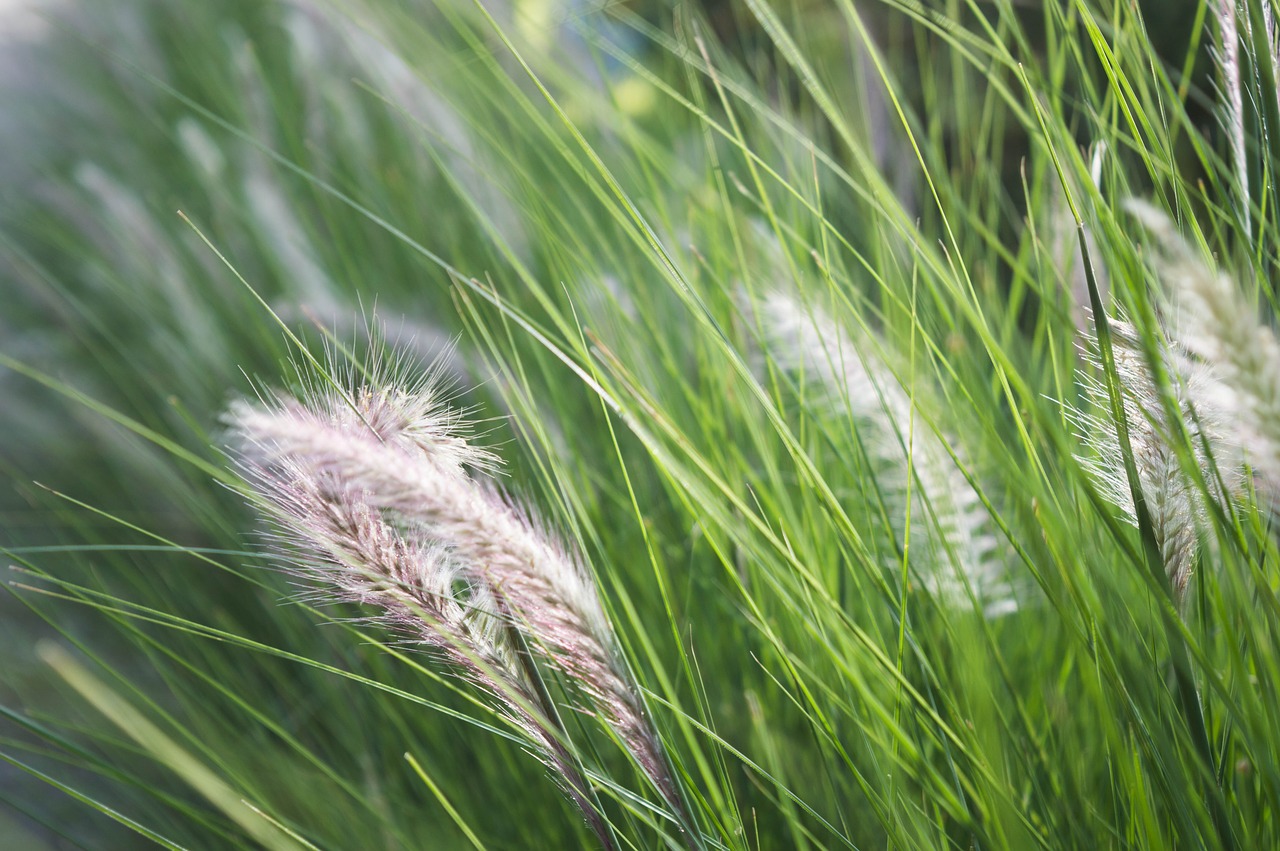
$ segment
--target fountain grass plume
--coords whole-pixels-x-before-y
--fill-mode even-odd
[[[1218,25],[1219,42],[1212,52],[1221,77],[1222,101],[1222,119],[1231,149],[1232,162],[1246,228],[1248,228],[1251,215],[1250,203],[1249,166],[1246,158],[1245,105],[1242,86],[1240,56],[1240,38],[1237,20],[1237,0],[1217,0],[1214,9]]]
[[[248,481],[263,509],[304,559],[294,559],[295,572],[338,598],[370,603],[384,610],[380,619],[401,631],[417,632],[425,643],[446,649],[446,657],[472,681],[496,696],[513,689],[520,700],[506,702],[508,713],[529,732],[606,845],[610,843],[561,744],[562,731],[549,738],[541,720],[523,711],[524,702],[539,695],[532,660],[509,648],[527,648],[561,674],[574,709],[599,717],[659,792],[683,830],[692,828],[679,789],[622,656],[592,577],[573,550],[547,533],[533,515],[474,474],[494,471],[497,459],[465,440],[465,421],[430,377],[411,386],[352,371],[347,377],[350,390],[316,381],[300,396],[274,394],[259,402],[234,402],[226,418]],[[453,593],[460,582],[468,590],[464,602]],[[553,706],[540,706],[547,717],[554,717]]]
[[[1209,365],[1197,361],[1174,342],[1166,342],[1160,351],[1180,425],[1170,420],[1157,378],[1143,350],[1140,332],[1129,322],[1110,318],[1115,365],[1136,469],[1166,574],[1179,604],[1184,603],[1197,552],[1197,525],[1203,525],[1208,498],[1220,502],[1239,485],[1241,475],[1236,448],[1226,431],[1222,389]],[[1067,411],[1089,452],[1077,456],[1105,498],[1121,509],[1127,522],[1138,525],[1134,496],[1126,475],[1117,427],[1108,413],[1096,414],[1077,409]],[[1077,381],[1092,411],[1109,411],[1107,387],[1100,376],[1085,374]],[[1096,340],[1090,337],[1083,344],[1085,358],[1097,371],[1101,369]],[[1191,474],[1184,465],[1180,431],[1185,428],[1191,458],[1199,474]]]
[[[822,396],[865,428],[870,450],[887,470],[902,474],[896,482],[892,472],[880,475],[888,493],[905,498],[909,478],[915,476],[918,504],[927,514],[936,561],[920,577],[934,596],[949,605],[967,606],[975,598],[987,616],[1003,615],[1018,608],[1003,565],[994,554],[996,541],[989,531],[985,506],[940,437],[913,414],[915,404],[888,367],[864,346],[859,346],[829,315],[783,292],[774,291],[766,296],[759,307],[765,348],[778,367],[793,374],[803,373],[808,386],[816,386]]]
[[[1154,259],[1154,269],[1174,305],[1176,333],[1184,346],[1213,370],[1224,390],[1221,403],[1234,430],[1234,439],[1239,443],[1265,491],[1273,501],[1280,497],[1280,343],[1274,330],[1260,321],[1257,313],[1231,277],[1210,267],[1178,234],[1167,216],[1141,201],[1129,201],[1127,208],[1157,240],[1160,248]]]

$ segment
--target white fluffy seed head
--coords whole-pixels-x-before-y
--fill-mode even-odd
[[[1280,343],[1273,329],[1259,320],[1257,312],[1230,277],[1213,269],[1180,237],[1165,214],[1140,201],[1129,201],[1126,208],[1157,238],[1160,247],[1153,266],[1172,303],[1176,336],[1191,354],[1199,358],[1217,380],[1217,399],[1233,437],[1258,475],[1262,489],[1274,499],[1280,498]]]
[[[860,426],[870,452],[883,470],[879,477],[885,492],[905,504],[908,490],[912,493],[913,517],[927,517],[929,568],[920,572],[923,585],[947,606],[968,607],[975,598],[985,613],[994,616],[1016,610],[1018,605],[989,527],[986,508],[941,437],[921,421],[910,396],[885,363],[874,352],[870,340],[860,346],[830,316],[784,292],[767,293],[757,308],[766,352],[780,369],[803,379],[807,393],[815,392],[834,413],[848,414]]]
[[[1241,74],[1239,43],[1239,33],[1237,23],[1237,0],[1216,0],[1215,16],[1218,24],[1219,44],[1211,51],[1221,77],[1223,122],[1232,152],[1232,164],[1235,170],[1236,188],[1247,228],[1250,220],[1250,193],[1244,114],[1244,103]]]
[[[1143,352],[1140,332],[1129,323],[1114,319],[1109,320],[1117,378],[1139,483],[1168,576],[1179,597],[1185,593],[1197,550],[1196,525],[1203,525],[1207,499],[1221,500],[1240,487],[1241,473],[1239,449],[1227,431],[1223,389],[1208,365],[1193,358],[1175,343],[1166,343],[1159,353],[1178,421],[1171,421],[1156,375]],[[1128,523],[1139,524],[1133,494],[1127,477],[1117,424],[1113,420],[1104,376],[1084,374],[1078,381],[1090,409],[1067,411],[1089,452],[1077,457],[1097,485],[1102,496],[1121,509]],[[1096,371],[1101,369],[1096,340],[1087,341],[1085,355]],[[1188,474],[1182,455],[1188,453],[1196,472]]]

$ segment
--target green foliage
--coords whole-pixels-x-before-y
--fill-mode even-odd
[[[1089,475],[1076,408],[1115,425],[1080,379],[1122,391],[1119,369],[1097,372],[1080,347],[1113,341],[1085,315],[1090,300],[1131,322],[1148,361],[1166,346],[1169,286],[1124,199],[1150,200],[1269,317],[1275,310],[1274,80],[1261,36],[1245,67],[1249,168],[1239,180],[1230,141],[1215,122],[1214,9],[1200,5],[1186,52],[1159,55],[1135,3],[929,2],[580,6],[548,2],[365,0],[212,3],[135,0],[67,14],[45,43],[22,48],[48,80],[14,96],[27,134],[0,216],[0,471],[0,551],[15,569],[0,605],[0,796],[29,835],[95,848],[171,847],[590,848],[595,838],[500,714],[426,655],[359,619],[367,610],[302,603],[265,550],[224,458],[221,411],[257,386],[297,385],[325,352],[379,348],[424,370],[439,355],[518,492],[582,549],[702,833],[681,832],[601,722],[570,717],[567,728],[623,848],[1260,848],[1280,846],[1280,597],[1267,482],[1215,502],[1209,474],[1190,476],[1207,502],[1187,604],[1174,602],[1149,521],[1133,528]],[[946,465],[1017,604],[994,614],[946,537],[930,464]],[[771,293],[825,317],[851,341],[801,358],[769,330]],[[821,380],[830,363],[879,375],[875,400]],[[1205,454],[1184,433],[1169,450],[1191,474]]]

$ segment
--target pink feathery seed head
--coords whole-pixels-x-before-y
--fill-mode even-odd
[[[466,470],[492,466],[492,457],[461,440],[459,417],[433,399],[420,399],[408,391],[365,385],[352,394],[315,388],[300,400],[280,395],[265,403],[236,403],[226,417],[241,452],[241,468],[283,533],[312,558],[299,573],[324,580],[347,598],[381,606],[388,615],[381,620],[414,629],[426,614],[425,644],[445,636],[447,645],[466,644],[496,656],[499,635],[513,628],[587,700],[580,709],[597,715],[609,725],[668,800],[678,805],[675,783],[667,771],[658,738],[642,710],[592,577],[572,550],[543,530],[543,525],[490,484],[473,479]],[[471,591],[468,602],[483,608],[467,622],[452,594],[460,579]],[[486,682],[467,658],[450,657],[482,686]],[[477,635],[470,621],[486,624]]]

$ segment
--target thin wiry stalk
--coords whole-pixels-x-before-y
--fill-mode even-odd
[[[1272,499],[1280,494],[1280,341],[1273,330],[1260,322],[1256,312],[1230,277],[1211,268],[1178,235],[1167,217],[1146,204],[1131,201],[1128,208],[1159,241],[1161,250],[1155,268],[1175,304],[1178,335],[1188,349],[1211,366],[1227,391],[1223,399],[1238,441]]]
[[[1001,565],[994,556],[995,540],[986,530],[987,517],[981,500],[936,433],[918,425],[919,418],[913,415],[913,402],[889,369],[864,347],[859,348],[829,316],[776,290],[764,298],[759,308],[766,349],[781,369],[802,374],[819,388],[822,394],[868,429],[870,450],[888,467],[902,473],[900,481],[885,481],[890,493],[906,495],[909,477],[915,476],[920,505],[926,509],[940,563],[953,559],[956,571],[935,563],[922,577],[928,588],[948,605],[969,605],[971,591],[990,618],[1018,608]]]
[[[635,762],[657,788],[693,842],[695,832],[657,736],[632,685],[592,578],[567,548],[542,531],[528,513],[502,497],[494,487],[471,478],[467,470],[491,468],[494,458],[458,437],[458,415],[443,406],[429,382],[412,392],[366,385],[346,398],[332,391],[314,389],[302,400],[279,395],[266,404],[236,403],[227,417],[252,463],[267,470],[283,461],[359,494],[363,504],[410,539],[444,550],[463,577],[484,590],[484,599],[515,634],[564,675],[568,684],[588,701],[578,709],[596,714],[611,728]]]

